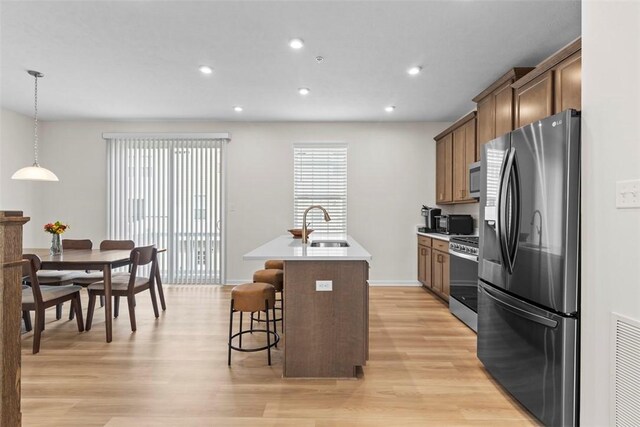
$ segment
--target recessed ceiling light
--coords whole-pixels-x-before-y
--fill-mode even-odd
[[[289,46],[294,49],[301,49],[304,45],[304,43],[302,39],[298,38],[294,38],[289,41]]]
[[[385,106],[385,111],[389,113],[393,112],[394,111],[396,107],[394,106],[387,106],[386,108]]]
[[[310,89],[306,88],[299,88],[298,91],[300,95],[306,95],[310,93]]]
[[[204,74],[212,74],[213,70],[212,68],[206,65],[203,65],[199,67],[199,71]]]
[[[236,106],[233,108],[235,112],[241,112],[243,111],[243,107],[239,106]]]
[[[422,67],[420,66],[416,66],[412,67],[407,70],[408,74],[412,75],[416,75],[420,73],[422,69]]]

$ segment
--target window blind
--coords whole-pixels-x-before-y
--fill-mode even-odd
[[[137,246],[154,244],[159,248],[166,248],[167,252],[158,257],[163,278],[167,283],[224,283],[224,238],[223,215],[224,166],[223,155],[227,139],[160,139],[156,137],[119,137],[111,135],[107,138],[108,162],[108,235],[110,239],[132,239]]]
[[[313,205],[321,205],[328,211],[331,217],[331,222],[325,222],[321,211],[316,209],[310,211],[306,221],[311,223],[310,228],[320,232],[347,233],[347,143],[295,143],[294,147],[294,224],[295,228],[301,228],[304,210]]]

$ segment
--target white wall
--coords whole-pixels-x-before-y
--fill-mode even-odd
[[[22,115],[2,108],[0,115],[0,210],[22,210],[25,216],[32,216],[41,209],[40,192],[53,188],[54,183],[10,180],[13,173],[22,167],[29,166],[33,163],[33,118]],[[38,241],[37,236],[43,223],[39,224],[33,219],[24,226],[23,242],[25,246],[34,246]],[[41,162],[45,166],[49,166],[45,163]]]
[[[581,409],[581,423],[586,426],[599,426],[610,425],[611,398],[610,315],[614,312],[640,320],[640,252],[637,245],[640,240],[640,209],[619,210],[615,208],[615,181],[640,178],[640,1],[601,1],[585,0],[582,9],[583,52],[582,193],[582,284]]]
[[[232,281],[249,279],[260,263],[242,261],[242,255],[291,228],[293,212],[293,160],[292,143],[302,141],[343,141],[348,143],[348,232],[373,254],[371,280],[396,283],[409,282],[416,283],[416,248],[415,225],[421,222],[420,205],[434,202],[435,174],[435,143],[432,137],[447,127],[448,123],[288,123],[142,122],[44,122],[40,131],[46,141],[41,150],[41,158],[60,178],[55,191],[42,193],[43,210],[33,216],[39,224],[58,219],[72,225],[67,235],[71,238],[90,238],[96,242],[106,238],[106,143],[101,139],[102,132],[160,132],[167,131],[218,132],[228,131],[232,133],[232,141],[228,147],[227,280]],[[40,246],[49,244],[43,232],[38,242]]]

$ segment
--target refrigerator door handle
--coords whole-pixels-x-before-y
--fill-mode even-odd
[[[485,286],[480,287],[486,294],[490,298],[496,303],[506,310],[510,311],[510,312],[528,320],[541,324],[550,328],[554,328],[558,326],[558,322],[536,314],[532,313],[508,303],[497,297],[492,293],[492,291]]]
[[[508,242],[508,249],[510,265],[510,270],[512,273],[515,267],[516,258],[518,251],[519,232],[521,223],[521,194],[519,169],[517,156],[515,148],[511,148],[511,166],[508,183],[512,185],[510,194],[513,199],[511,206],[512,222],[513,226],[509,229]]]
[[[504,263],[509,274],[513,273],[514,262],[511,256],[512,251],[511,244],[512,237],[508,226],[507,207],[512,215],[515,203],[507,203],[507,196],[514,197],[514,191],[509,192],[509,188],[513,174],[513,168],[515,157],[515,148],[510,148],[507,153],[506,160],[503,167],[501,177],[501,182],[499,190],[498,208],[499,228],[498,232],[499,236],[500,248]]]
[[[509,263],[507,249],[507,243],[505,227],[506,225],[505,204],[506,194],[506,181],[508,178],[509,169],[508,164],[508,155],[507,155],[502,165],[499,180],[499,185],[497,193],[497,202],[496,229],[498,237],[498,244],[502,261],[502,265],[508,267]]]

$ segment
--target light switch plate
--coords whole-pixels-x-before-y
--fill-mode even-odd
[[[640,208],[640,180],[628,180],[624,181],[616,181],[616,208]]]
[[[316,283],[316,291],[332,291],[332,281],[330,280],[317,280]]]

